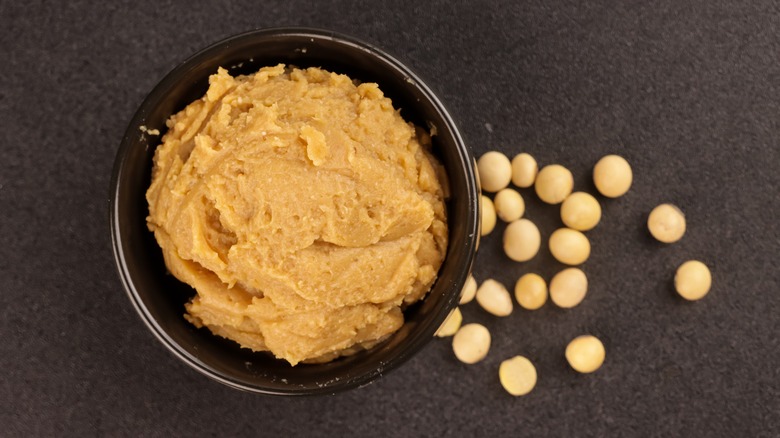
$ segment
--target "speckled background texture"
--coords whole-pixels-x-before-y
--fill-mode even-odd
[[[292,0],[260,2],[91,2],[75,0],[66,2],[0,2],[0,370],[0,436],[585,436],[780,437],[780,224],[780,8],[775,1],[652,1],[380,2],[305,2]],[[473,303],[464,307],[464,320],[484,323],[493,333],[493,346],[486,360],[469,367],[454,359],[449,340],[434,340],[419,355],[370,386],[325,398],[273,398],[238,392],[204,378],[175,358],[153,337],[133,310],[116,274],[109,236],[107,195],[113,159],[127,123],[146,94],[174,66],[200,48],[225,37],[259,27],[302,25],[328,28],[375,43],[411,66],[439,95],[459,123],[464,138],[477,155],[495,148],[511,155],[527,150],[543,164],[560,163],[574,171],[576,189],[591,191],[590,170],[599,157],[610,152],[624,155],[635,167],[634,187],[617,201],[601,198],[604,220],[590,235],[594,252],[584,268],[590,279],[590,292],[581,306],[565,312],[549,304],[534,313],[517,308],[507,319],[490,317]],[[546,250],[526,265],[511,262],[501,253],[502,224],[482,243],[474,271],[479,281],[492,276],[511,287],[522,273],[535,271],[548,278],[560,268]],[[673,295],[672,279],[676,266],[691,257],[703,260],[713,269],[714,287],[702,302],[687,303]],[[682,242],[669,246],[654,242],[644,226],[648,212],[661,201],[679,204],[687,215],[689,230]],[[608,351],[605,366],[593,375],[576,375],[562,358],[566,342],[584,332],[602,338]],[[536,363],[540,380],[531,395],[513,399],[498,384],[498,363],[519,353]],[[529,190],[523,190],[529,218],[538,223],[544,237],[560,225],[556,208],[541,204]]]

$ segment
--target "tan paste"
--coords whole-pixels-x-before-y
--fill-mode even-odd
[[[198,291],[186,308],[188,321],[256,351],[268,351],[294,365],[302,361],[325,361],[375,345],[403,325],[402,307],[421,299],[433,284],[447,248],[447,228],[439,164],[425,151],[429,138],[404,121],[375,83],[356,84],[348,77],[313,68],[303,70],[277,65],[248,76],[231,77],[223,68],[211,77],[207,94],[167,120],[168,130],[154,156],[153,180],[146,196],[149,204],[148,226],[162,249],[169,272]]]

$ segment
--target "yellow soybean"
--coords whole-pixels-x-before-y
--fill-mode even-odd
[[[674,281],[676,291],[684,298],[692,301],[701,299],[710,291],[712,280],[711,273],[708,267],[702,262],[695,260],[691,260],[684,263],[677,269]]]
[[[508,186],[512,176],[512,167],[508,158],[502,153],[495,151],[485,153],[478,159],[477,166],[482,190],[488,192],[496,192]]]
[[[498,217],[505,222],[511,222],[520,218],[521,218],[525,210],[525,204],[523,198],[516,190],[509,188],[505,188],[497,193],[494,199],[494,206]]]
[[[561,218],[563,222],[567,227],[580,231],[587,231],[592,229],[599,223],[602,213],[600,205],[596,198],[589,194],[584,192],[575,192],[565,199],[561,206]]]
[[[533,273],[528,273],[519,278],[515,286],[515,297],[518,303],[524,308],[530,310],[535,310],[543,306],[547,300],[548,294],[547,284],[543,278],[537,274]]]
[[[513,307],[511,296],[504,285],[492,279],[489,279],[484,281],[477,290],[476,295],[476,300],[481,307],[488,312],[496,316],[507,316],[512,313]]]
[[[658,240],[665,243],[672,243],[681,239],[686,231],[686,223],[685,216],[679,208],[671,204],[661,204],[653,209],[648,218],[648,228],[651,234]]]
[[[496,224],[496,214],[494,205],[491,199],[486,196],[481,195],[481,236],[485,236],[489,234],[494,228]]]
[[[541,242],[541,236],[539,231],[535,224],[527,219],[520,219],[509,224],[504,231],[503,240],[503,246],[506,254],[510,259],[521,262],[527,261],[531,259],[538,253]]]
[[[549,239],[549,249],[555,259],[562,263],[569,265],[578,265],[584,263],[589,257],[591,249],[590,243],[588,239],[582,232],[568,228],[562,228],[553,232]]]
[[[467,364],[472,364],[480,361],[485,358],[489,350],[491,342],[491,337],[488,329],[482,325],[475,323],[463,325],[454,336],[452,345],[455,356],[461,361]]]
[[[573,369],[581,373],[592,373],[601,367],[605,359],[605,349],[602,342],[597,338],[591,335],[582,335],[572,340],[565,349],[565,356],[568,362]]]
[[[461,325],[462,321],[462,314],[459,308],[456,307],[448,316],[440,327],[435,334],[435,336],[440,337],[444,337],[453,336],[457,332]]]
[[[581,303],[587,293],[588,283],[585,273],[580,268],[568,268],[561,271],[554,276],[550,282],[549,290],[550,298],[556,305],[562,308],[571,308],[576,306]]]
[[[535,185],[535,190],[539,198],[543,201],[549,204],[558,204],[562,202],[571,194],[573,187],[573,176],[571,172],[561,165],[554,164],[546,166],[540,170],[536,178]]]
[[[515,357],[505,360],[500,364],[499,371],[499,379],[501,384],[508,393],[514,396],[520,396],[528,394],[535,387],[537,380],[537,372],[532,362],[528,359],[522,356],[515,356]]]
[[[536,161],[530,154],[522,153],[515,156],[511,162],[512,172],[512,183],[518,187],[525,188],[532,186],[536,179],[538,171],[538,166]]]
[[[476,293],[477,287],[476,281],[472,275],[469,275],[463,288],[460,297],[459,304],[466,304],[470,302],[474,299]]]
[[[614,198],[624,195],[629,189],[632,183],[633,177],[631,166],[624,158],[617,155],[607,155],[599,160],[594,167],[593,174],[594,183],[598,191],[603,195],[607,197]]]

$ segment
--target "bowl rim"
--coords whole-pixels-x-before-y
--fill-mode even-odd
[[[422,93],[443,120],[455,143],[460,164],[459,171],[465,171],[468,190],[467,196],[473,205],[468,217],[464,218],[467,238],[463,250],[467,252],[464,269],[457,274],[455,285],[463,284],[470,273],[479,239],[480,208],[479,203],[479,184],[473,154],[464,141],[454,120],[441,101],[417,74],[399,60],[377,47],[354,37],[329,30],[312,27],[287,26],[255,29],[233,35],[201,48],[171,69],[143,99],[130,121],[117,150],[112,170],[108,203],[110,232],[115,264],[124,289],[136,311],[147,327],[166,348],[189,367],[210,378],[229,387],[248,392],[272,395],[307,395],[330,394],[340,391],[369,385],[416,354],[432,339],[436,329],[457,304],[460,291],[451,291],[444,305],[433,315],[440,323],[418,335],[396,355],[372,371],[317,388],[300,388],[292,387],[288,390],[279,390],[257,385],[248,385],[230,378],[182,348],[153,317],[137,290],[125,258],[125,251],[121,239],[119,205],[118,200],[123,170],[128,152],[132,145],[131,137],[138,136],[135,127],[142,125],[153,101],[183,73],[203,59],[222,49],[242,40],[260,37],[283,37],[288,36],[325,39],[347,46],[371,57],[377,58],[403,74],[408,82]]]

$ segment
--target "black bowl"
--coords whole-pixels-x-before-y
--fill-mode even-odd
[[[135,308],[156,337],[176,356],[201,373],[234,388],[269,394],[288,395],[329,393],[367,384],[408,359],[426,344],[457,302],[460,291],[471,268],[479,233],[478,187],[475,174],[473,157],[461,138],[452,119],[442,104],[425,84],[399,61],[370,45],[332,32],[310,29],[288,28],[253,31],[229,38],[204,49],[185,61],[166,76],[145,99],[131,121],[118,151],[112,176],[110,198],[110,221],[113,246],[120,277]],[[153,153],[161,138],[143,132],[156,129],[164,135],[167,118],[204,94],[208,86],[208,77],[221,66],[229,69],[232,74],[247,74],[279,62],[303,67],[316,66],[366,82],[376,82],[408,121],[436,129],[432,149],[447,170],[451,195],[447,201],[449,229],[449,247],[437,280],[424,300],[405,310],[405,325],[386,341],[369,350],[324,364],[292,366],[265,353],[253,352],[212,334],[206,329],[197,329],[183,318],[185,304],[194,294],[194,290],[167,273],[160,249],[144,223],[149,210],[144,195],[150,183]]]

